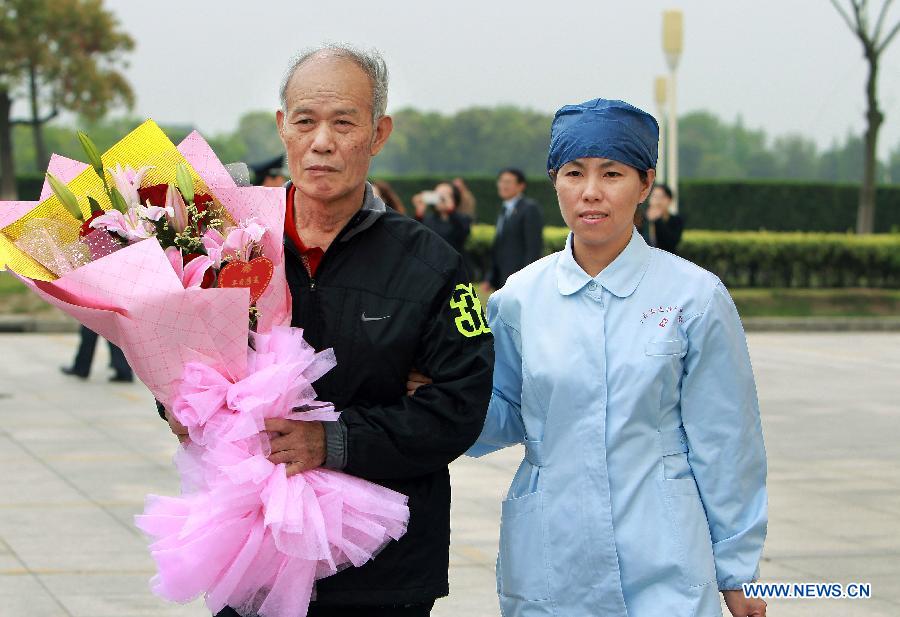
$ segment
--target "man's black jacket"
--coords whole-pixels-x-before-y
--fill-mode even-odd
[[[474,443],[482,428],[491,390],[493,359],[493,341],[461,256],[436,235],[417,222],[384,207],[367,186],[365,204],[328,248],[313,279],[309,276],[292,241],[285,239],[286,272],[293,303],[292,326],[304,328],[304,338],[318,350],[334,348],[338,365],[314,384],[319,400],[333,402],[342,413],[339,426],[328,428],[328,465],[408,495],[411,515],[407,534],[399,542],[392,542],[372,561],[360,568],[350,568],[317,583],[317,604],[382,605],[424,602],[448,594],[450,483],[448,465]],[[435,382],[421,388],[411,397],[406,396],[407,375],[413,366]]]

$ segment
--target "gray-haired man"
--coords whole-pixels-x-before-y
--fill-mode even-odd
[[[450,490],[448,464],[472,445],[480,432],[491,391],[493,357],[492,338],[462,258],[439,237],[415,221],[385,208],[366,181],[370,161],[381,149],[391,133],[392,121],[385,113],[388,74],[380,56],[331,45],[302,55],[292,66],[285,81],[277,120],[292,179],[288,189],[284,255],[294,308],[292,326],[304,328],[305,337],[317,349],[333,347],[339,364],[314,385],[321,400],[331,401],[343,413],[339,422],[325,423],[270,420],[265,428],[279,434],[272,441],[272,462],[286,464],[289,475],[324,465],[376,482],[408,496],[411,515],[407,534],[400,541],[389,544],[372,562],[319,581],[309,615],[374,616],[428,616],[435,599],[448,593],[449,523]],[[434,381],[407,397],[407,378],[414,366]],[[228,608],[219,615],[236,615]]]

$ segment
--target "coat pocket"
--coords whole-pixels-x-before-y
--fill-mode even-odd
[[[503,595],[531,601],[544,600],[549,598],[549,572],[545,539],[543,515],[542,492],[538,491],[518,498],[508,499],[502,502],[499,568],[500,590]]]
[[[687,342],[683,340],[666,340],[664,341],[651,341],[646,343],[645,348],[645,354],[649,356],[666,356],[683,355],[687,350]]]
[[[694,477],[683,478],[662,480],[665,501],[672,526],[679,555],[680,566],[685,580],[689,586],[694,587],[706,585],[716,579],[715,566],[708,522]]]

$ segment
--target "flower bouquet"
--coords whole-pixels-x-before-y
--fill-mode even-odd
[[[120,347],[138,377],[191,435],[174,459],[182,480],[181,497],[148,496],[144,513],[136,517],[136,524],[154,540],[150,549],[159,571],[152,581],[153,592],[170,601],[187,602],[203,594],[213,614],[227,606],[263,617],[300,617],[306,614],[316,580],[368,561],[389,542],[404,535],[409,514],[404,495],[339,472],[316,468],[287,478],[284,464],[272,465],[264,421],[269,418],[334,421],[339,414],[328,404],[317,400],[312,383],[336,364],[331,350],[316,353],[303,339],[301,330],[289,327],[291,308],[284,270],[282,233],[285,209],[285,190],[239,186],[196,131],[175,147],[152,121],[147,121],[102,155],[85,135],[79,134],[90,165],[53,155],[41,201],[0,203],[0,261],[36,293]]]

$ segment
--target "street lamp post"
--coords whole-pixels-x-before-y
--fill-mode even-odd
[[[663,14],[663,46],[670,72],[668,83],[668,112],[667,133],[668,159],[666,163],[667,167],[667,181],[675,193],[675,198],[672,203],[671,208],[672,213],[678,213],[678,199],[680,192],[678,188],[678,133],[676,71],[678,63],[683,47],[683,13],[679,10],[666,10]]]
[[[668,141],[666,134],[666,128],[667,124],[666,117],[667,90],[668,86],[667,77],[658,75],[655,79],[655,86],[654,90],[657,115],[659,119],[660,129],[659,158],[657,166],[657,178],[661,181],[669,181],[666,177],[666,162],[668,155],[664,153],[664,148]]]

